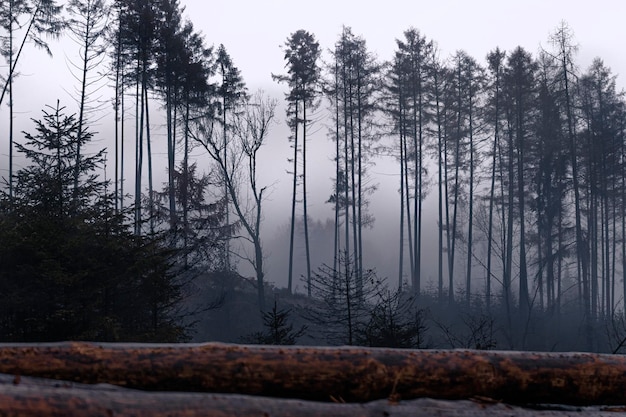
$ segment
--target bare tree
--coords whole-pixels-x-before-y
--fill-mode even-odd
[[[193,134],[195,138],[206,150],[215,163],[229,193],[230,201],[245,234],[239,237],[252,244],[254,253],[252,255],[240,254],[240,256],[251,264],[255,271],[257,284],[259,309],[265,311],[263,256],[261,233],[261,226],[263,195],[267,187],[258,185],[257,171],[258,153],[268,135],[270,126],[274,119],[277,101],[267,97],[261,89],[245,102],[241,111],[230,113],[233,118],[231,126],[232,137],[224,144],[223,138],[214,127],[216,122],[212,115],[198,122],[198,132]],[[245,181],[249,188],[248,192],[241,191]],[[223,156],[228,148],[229,159],[225,160]]]
[[[99,88],[98,83],[104,79],[105,75],[101,73],[92,74],[102,63],[106,57],[105,36],[108,28],[109,6],[102,0],[70,0],[68,4],[71,17],[68,25],[71,36],[79,47],[80,57],[78,63],[72,62],[70,68],[73,75],[80,84],[76,92],[79,97],[77,100],[79,108],[78,116],[79,138],[81,137],[90,113],[100,109],[103,103],[99,103],[94,99],[89,97],[90,93]],[[78,186],[80,168],[78,163],[81,155],[80,145],[77,150],[77,162],[74,177],[74,189],[76,194]]]

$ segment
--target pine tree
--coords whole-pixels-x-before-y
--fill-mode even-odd
[[[515,170],[517,190],[513,192],[513,184],[509,182],[509,205],[512,200],[512,194],[516,194],[517,202],[519,225],[519,306],[522,317],[527,317],[530,312],[530,305],[528,279],[528,261],[526,249],[527,242],[526,227],[527,223],[526,212],[527,198],[526,191],[528,184],[526,173],[529,169],[530,160],[529,155],[533,139],[530,135],[533,133],[532,124],[535,108],[535,74],[538,66],[529,53],[520,47],[517,47],[508,58],[503,77],[503,90],[505,101],[505,108],[507,123],[507,133],[509,140],[509,156],[514,155],[514,159],[508,161],[510,173]],[[510,217],[509,222],[514,222]],[[509,212],[513,211],[511,206]],[[509,174],[511,179],[513,175]]]
[[[108,191],[108,183],[100,178],[99,171],[103,168],[105,151],[101,150],[87,156],[84,151],[78,161],[80,168],[78,185],[75,189],[75,168],[78,148],[86,149],[93,134],[78,122],[75,116],[64,115],[64,109],[58,105],[44,112],[43,120],[35,120],[36,134],[27,133],[24,144],[17,144],[18,149],[30,164],[16,173],[13,202],[5,189],[0,202],[0,288],[11,300],[0,307],[0,333],[3,341],[98,340],[173,341],[185,339],[185,329],[178,324],[172,310],[180,298],[180,289],[170,271],[170,251],[162,247],[159,237],[136,237],[125,225],[127,213],[115,214],[112,196]]]
[[[264,330],[244,337],[243,342],[255,344],[276,345],[294,345],[301,336],[303,336],[307,329],[307,326],[302,326],[298,329],[294,331],[294,326],[289,321],[292,310],[288,308],[279,308],[276,299],[271,310],[263,313],[262,318]]]
[[[308,295],[311,295],[310,283],[311,275],[310,249],[308,232],[307,179],[307,155],[306,151],[307,141],[307,128],[311,123],[307,116],[307,110],[311,111],[317,106],[318,86],[320,75],[320,69],[317,62],[321,52],[319,46],[313,35],[304,30],[299,30],[290,35],[285,45],[285,58],[288,75],[273,76],[278,82],[286,82],[290,89],[286,96],[288,104],[287,112],[288,122],[293,132],[294,149],[293,164],[293,179],[291,225],[288,279],[288,290],[292,291],[293,260],[295,213],[298,177],[302,179],[302,191],[304,234],[307,269]],[[298,175],[298,167],[299,137],[300,125],[302,125],[302,173]]]

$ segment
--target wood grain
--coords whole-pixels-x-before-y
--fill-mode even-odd
[[[626,404],[626,357],[585,353],[541,353],[450,350],[399,350],[393,349],[297,347],[270,347],[215,344],[181,345],[103,344],[70,342],[54,344],[0,345],[0,373],[37,377],[91,384],[104,383],[143,390],[242,394],[321,401],[365,402],[383,399],[407,400],[425,397],[452,400],[486,397],[513,404],[552,403],[577,405]]]

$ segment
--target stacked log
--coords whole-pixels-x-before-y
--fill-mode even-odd
[[[272,347],[211,344],[184,345],[67,343],[0,345],[0,400],[0,415],[97,415],[264,416],[306,416],[329,415],[343,416],[510,415],[618,415],[626,410],[619,405],[626,405],[626,358],[621,356],[580,353],[541,353],[450,350],[402,350],[392,349],[300,347]]]

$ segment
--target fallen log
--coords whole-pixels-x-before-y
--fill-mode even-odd
[[[142,417],[198,417],[202,416],[225,417],[271,416],[276,417],[316,417],[323,416],[346,417],[418,417],[445,416],[472,417],[488,415],[498,417],[563,417],[567,416],[590,417],[625,417],[626,413],[623,409],[603,407],[556,407],[552,409],[531,409],[494,402],[472,401],[465,400],[459,401],[424,399],[396,402],[381,400],[365,403],[330,403],[225,394],[150,392],[121,389],[100,391],[78,385],[61,384],[57,387],[45,386],[31,386],[19,384],[0,384],[0,416],[41,417],[65,416],[72,417],[123,417],[127,416]]]
[[[607,405],[626,404],[626,358],[622,356],[581,353],[543,353],[446,350],[435,351],[355,348],[285,347],[271,347],[216,344],[182,345],[103,344],[70,342],[53,344],[0,345],[0,373],[47,378],[92,384],[103,383],[144,390],[231,393],[323,401],[365,402],[388,398],[405,400],[425,397],[453,400],[486,397],[517,404],[550,403],[581,405],[603,404]]]

